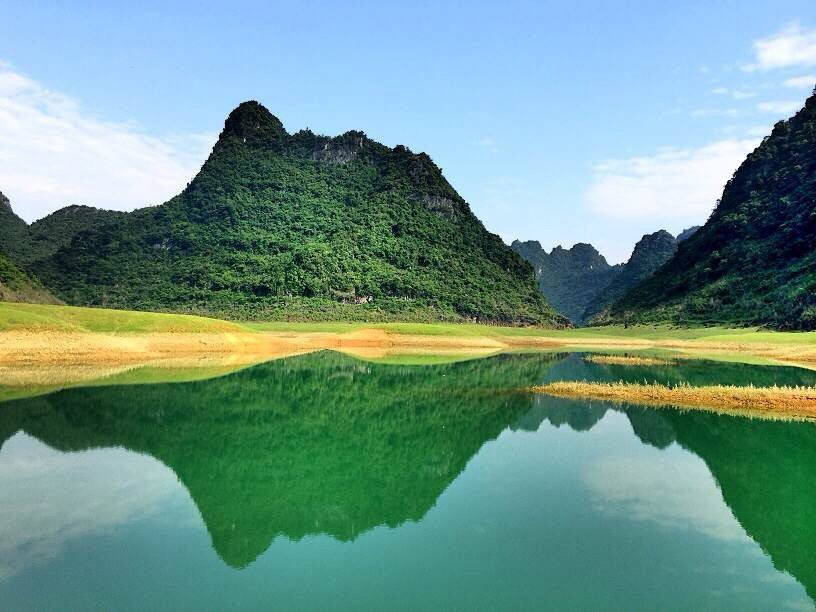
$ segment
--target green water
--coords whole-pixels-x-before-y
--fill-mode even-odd
[[[570,354],[506,355],[447,365],[409,366],[370,363],[326,352],[284,359],[200,382],[84,387],[0,404],[0,610],[379,609],[644,609],[812,609],[816,591],[816,426],[533,396],[517,389],[557,379],[678,381],[738,384],[816,384],[816,373],[794,368],[696,362],[650,368],[597,365]]]

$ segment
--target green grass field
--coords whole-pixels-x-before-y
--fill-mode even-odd
[[[128,311],[93,308],[0,302],[0,331],[49,331],[72,332],[133,333],[205,332],[210,333],[247,332],[247,328],[235,323],[196,316]]]
[[[781,332],[761,330],[754,328],[731,329],[722,327],[694,328],[659,326],[635,326],[627,328],[616,326],[556,330],[524,327],[504,327],[474,324],[436,323],[365,323],[321,322],[317,323],[271,322],[239,323],[189,315],[154,313],[53,305],[6,303],[0,302],[0,330],[124,333],[236,333],[244,332],[349,333],[364,329],[381,329],[391,333],[429,336],[515,338],[531,337],[550,338],[579,344],[586,340],[700,340],[725,344],[816,344],[816,332]]]

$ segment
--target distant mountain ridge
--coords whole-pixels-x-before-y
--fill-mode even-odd
[[[18,263],[26,266],[38,260],[51,256],[64,246],[68,245],[78,234],[101,226],[121,217],[125,213],[77,205],[66,206],[29,225],[25,221],[15,214],[8,198],[0,192],[0,248]]]
[[[71,304],[203,313],[234,318],[279,318],[379,320],[465,320],[513,324],[566,325],[538,291],[529,265],[485,228],[426,153],[415,154],[401,145],[391,149],[354,130],[332,139],[304,130],[290,135],[267,109],[255,101],[242,103],[229,115],[214,149],[195,179],[178,195],[163,205],[127,213],[104,213],[90,209],[63,210],[29,227],[26,248],[18,247],[19,260],[35,267],[46,285]],[[57,244],[52,253],[36,246],[45,243]],[[37,233],[48,238],[38,243]]]
[[[606,318],[608,309],[618,302],[627,292],[652,275],[672,257],[678,248],[678,240],[664,229],[654,233],[645,235],[635,246],[629,259],[609,285],[594,298],[583,313],[582,319],[592,324],[601,322]],[[694,233],[691,228],[680,234],[688,236]]]
[[[704,324],[764,325],[785,329],[816,329],[816,170],[816,96],[815,92],[793,118],[776,124],[771,133],[743,162],[726,185],[719,203],[704,226],[680,246],[675,256],[652,277],[629,293],[612,310],[610,320],[620,322],[662,322]]]
[[[633,287],[652,274],[674,254],[678,243],[691,237],[701,226],[693,226],[682,231],[676,239],[664,230],[646,235],[637,243],[629,260],[624,264],[610,265],[593,245],[585,243],[577,243],[568,250],[558,245],[548,254],[537,240],[525,241],[514,240],[510,246],[533,266],[540,289],[554,307],[576,324],[592,323],[592,319],[604,312]]]
[[[601,254],[591,244],[579,243],[567,250],[558,245],[548,254],[537,240],[525,241],[514,240],[510,246],[533,266],[538,284],[541,291],[553,307],[577,324],[583,323],[584,312],[593,299],[623,270],[621,265],[611,266]]]

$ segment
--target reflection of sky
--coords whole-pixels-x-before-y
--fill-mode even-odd
[[[743,529],[723,499],[719,487],[702,459],[676,446],[661,451],[641,444],[634,453],[623,454],[613,449],[590,461],[583,467],[581,479],[588,490],[593,510],[611,518],[651,523],[659,528],[676,532],[695,533],[718,541],[723,545],[735,545],[732,560],[765,555]],[[758,589],[763,589],[762,584],[780,583],[799,586],[794,577],[771,567],[764,569],[739,563],[739,567],[705,567],[698,570],[708,574],[719,572],[742,574],[748,583],[753,581]],[[779,609],[814,610],[814,603],[804,595],[779,602]],[[735,593],[711,592],[712,596],[727,598]],[[747,575],[758,571],[752,578]]]
[[[595,509],[610,515],[624,517],[639,521],[649,521],[668,528],[692,530],[716,539],[727,541],[750,541],[722,498],[720,491],[703,461],[693,455],[682,452],[669,452],[670,457],[658,451],[639,456],[607,456],[587,465],[584,475],[584,480],[590,491]]]
[[[171,471],[155,459],[120,449],[103,449],[64,454],[50,448],[20,432],[5,443],[0,455],[0,580],[28,567],[55,558],[67,543],[81,537],[109,532],[115,527],[156,513],[162,504],[178,487],[178,481]]]

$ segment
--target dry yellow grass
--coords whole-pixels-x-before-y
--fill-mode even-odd
[[[657,384],[574,382],[555,382],[546,385],[533,387],[531,391],[561,397],[593,399],[661,406],[671,406],[720,412],[728,412],[763,418],[779,418],[816,419],[816,387],[763,387],[711,386],[695,387],[684,385],[672,387]]]
[[[588,355],[583,358],[588,362],[605,365],[642,366],[660,366],[671,365],[673,362],[669,360],[639,356],[621,355]]]

